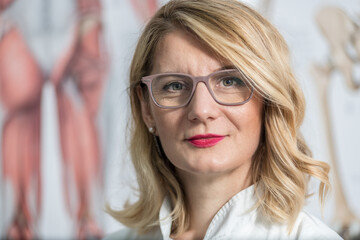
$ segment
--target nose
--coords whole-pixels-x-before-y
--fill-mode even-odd
[[[214,99],[206,86],[204,82],[199,82],[196,87],[195,91],[190,102],[187,107],[189,109],[188,112],[188,119],[191,121],[199,121],[203,122],[215,119],[219,116],[220,110],[220,106]]]

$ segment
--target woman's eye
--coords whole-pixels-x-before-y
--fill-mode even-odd
[[[183,86],[182,84],[178,83],[174,83],[171,85],[173,90],[182,90]]]
[[[226,86],[232,86],[234,84],[234,80],[232,79],[224,79],[222,82],[223,85]]]
[[[221,81],[221,84],[226,87],[236,86],[240,86],[244,85],[244,83],[241,79],[233,77],[234,78],[226,78]]]
[[[174,82],[167,84],[165,87],[166,90],[170,90],[177,91],[182,90],[184,86],[183,85],[182,83],[177,82]]]

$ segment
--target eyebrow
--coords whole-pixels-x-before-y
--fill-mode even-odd
[[[237,67],[233,65],[228,65],[224,66],[220,68],[215,70],[216,71],[218,71],[230,69],[237,69]]]
[[[223,66],[212,71],[213,72],[215,72],[223,70],[233,69],[237,69],[237,67],[233,65],[227,65]],[[163,73],[181,73],[181,71],[166,71],[164,72],[160,72]]]

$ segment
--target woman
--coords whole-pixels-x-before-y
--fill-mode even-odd
[[[322,203],[329,188],[328,164],[311,159],[309,150],[299,134],[299,129],[304,113],[304,98],[290,68],[287,46],[278,31],[254,10],[234,0],[174,0],[163,6],[148,23],[138,43],[132,62],[130,74],[130,95],[132,111],[132,125],[131,154],[139,185],[139,200],[121,211],[109,210],[111,216],[130,228],[108,237],[116,239],[271,239],[308,239],[321,238],[336,239],[341,238],[318,220],[301,211],[308,193],[307,188],[309,177],[315,177],[320,181],[319,194]]]

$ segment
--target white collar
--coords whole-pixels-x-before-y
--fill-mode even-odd
[[[252,185],[247,188],[241,191],[232,197],[216,214],[212,220],[207,230],[205,235],[204,240],[209,239],[222,238],[226,236],[226,231],[223,227],[224,224],[230,224],[232,223],[227,223],[226,219],[238,218],[237,224],[240,220],[245,222],[251,219],[248,218],[257,217],[252,213],[255,211],[248,211],[253,207],[255,203],[254,190],[254,185]],[[160,225],[161,232],[164,239],[170,239],[171,230],[171,226],[172,220],[170,216],[171,210],[172,212],[171,203],[169,197],[166,197],[164,200],[159,213]]]

